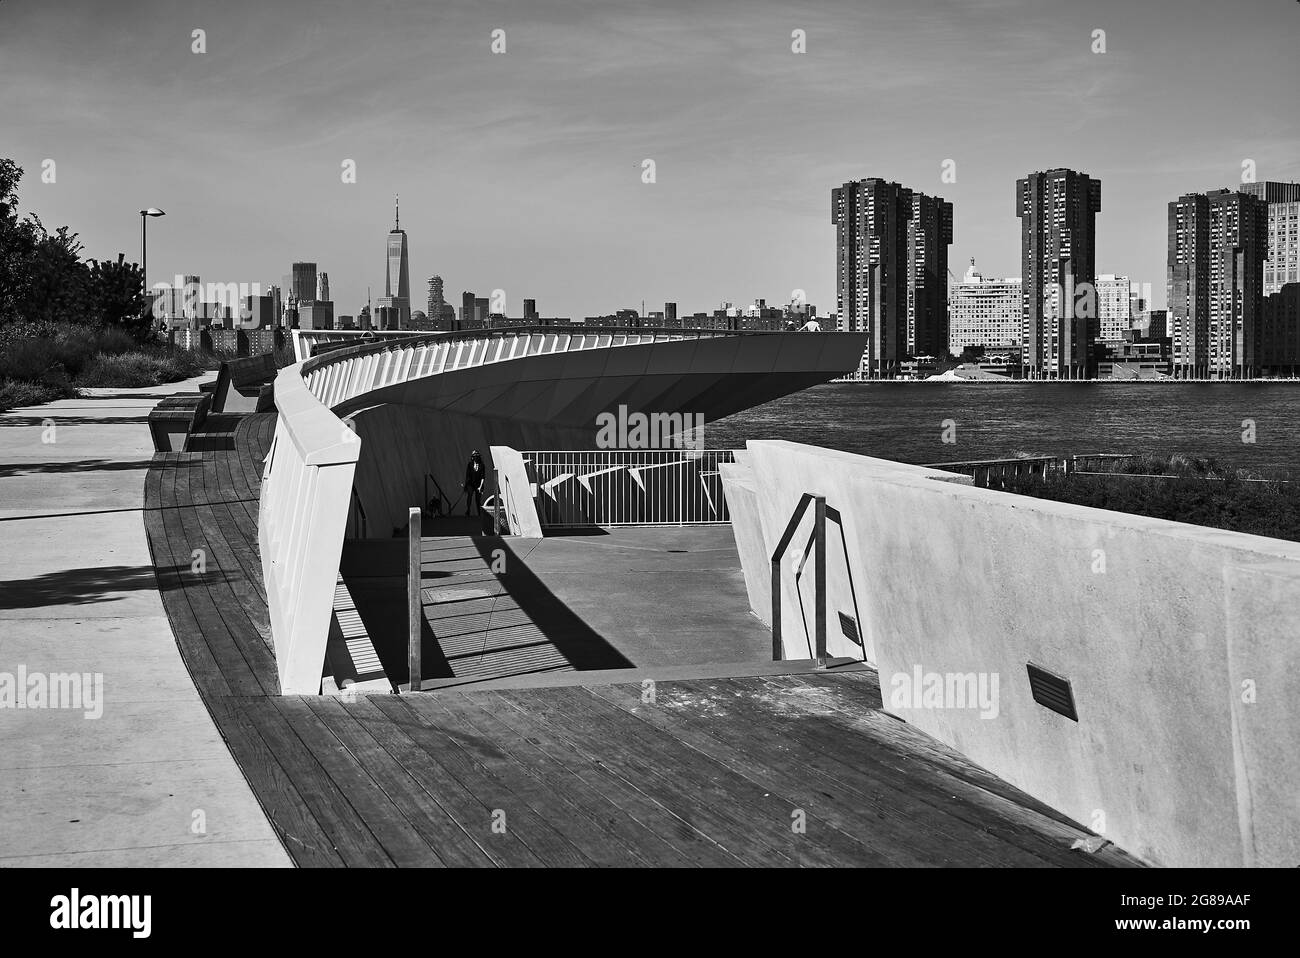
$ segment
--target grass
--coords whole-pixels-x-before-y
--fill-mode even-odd
[[[129,388],[153,386],[195,377],[208,367],[203,357],[189,351],[177,350],[173,351],[147,352],[139,351],[113,355],[101,354],[93,358],[77,380],[77,385],[83,387],[108,387]]]
[[[76,397],[76,390],[70,386],[63,386],[46,383],[3,378],[0,382],[0,411],[21,407],[38,405],[57,400]]]
[[[160,343],[138,343],[120,329],[91,327],[74,323],[17,323],[0,328],[0,410],[77,396],[77,387],[109,387],[124,388],[147,387],[187,379],[218,366],[218,357],[191,350],[173,349]]]
[[[1204,459],[1184,456],[1162,457],[1142,456],[1103,467],[1098,474],[1049,474],[1045,477],[1021,476],[1004,481],[1003,491],[1139,515],[1300,542],[1300,481],[1289,481],[1283,472],[1263,474]]]

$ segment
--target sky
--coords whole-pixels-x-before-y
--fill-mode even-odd
[[[843,2],[496,0],[346,0],[120,0],[0,0],[0,153],[24,167],[20,209],[79,232],[87,256],[139,260],[139,209],[156,205],[168,215],[149,221],[149,281],[195,272],[205,282],[278,284],[295,260],[313,261],[328,274],[337,315],[383,294],[385,242],[397,193],[409,239],[413,308],[424,309],[428,275],[442,275],[448,300],[503,289],[511,316],[531,297],[543,316],[581,317],[675,301],[683,313],[754,301],[785,302],[799,289],[824,313],[835,308],[835,235],[830,219],[830,189],[846,180],[879,176],[954,202],[950,268],[959,278],[973,256],[985,276],[1020,276],[1016,178],[1063,165],[1102,179],[1096,268],[1151,284],[1156,309],[1165,302],[1166,204],[1180,194],[1235,185],[1249,160],[1258,180],[1300,181],[1300,4],[1283,0],[1091,0],[847,0]],[[795,30],[804,31],[807,52],[793,53]],[[347,160],[356,162],[356,183],[342,182]],[[504,31],[505,51],[492,52],[494,31]],[[45,161],[53,160],[54,182],[41,182]],[[195,53],[193,31],[202,29],[206,50]],[[654,161],[654,183],[643,182],[646,159]]]

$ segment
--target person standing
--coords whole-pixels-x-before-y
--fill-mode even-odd
[[[486,472],[479,451],[473,450],[467,466],[463,487],[467,497],[467,516],[475,515],[475,509],[482,514],[482,492],[486,477]]]

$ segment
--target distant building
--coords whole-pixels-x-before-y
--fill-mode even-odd
[[[443,279],[440,275],[434,275],[428,279],[427,315],[435,320],[442,315],[442,308],[445,304]]]
[[[329,290],[329,284],[328,275],[325,271],[318,274],[316,293],[314,298],[318,301],[327,302],[331,301]]]
[[[953,283],[949,291],[948,352],[958,356],[970,346],[982,346],[992,350],[1003,350],[1008,347],[1015,347],[1018,353],[1021,339],[1023,309],[1021,280],[1017,278],[998,279],[986,277],[978,273],[973,257],[961,283]]]
[[[948,335],[948,250],[953,241],[953,204],[940,198],[913,191],[912,196],[912,214],[908,224],[907,329],[907,352],[913,356],[942,356],[947,349]]]
[[[354,316],[345,314],[337,317],[336,322],[336,328],[341,329],[352,330],[357,328],[356,319]]]
[[[1267,204],[1268,216],[1268,257],[1264,266],[1263,295],[1267,296],[1279,292],[1285,284],[1300,282],[1300,183],[1261,182],[1241,185],[1238,191],[1253,195]]]
[[[666,302],[664,312],[664,323],[666,327],[674,327],[679,326],[677,310],[677,304],[674,302]]]
[[[831,221],[837,232],[837,313],[841,330],[869,332],[870,336],[861,365],[861,373],[868,378],[892,378],[902,373],[902,362],[913,349],[941,350],[947,318],[947,247],[952,241],[952,204],[876,177],[847,182],[832,190]]]
[[[1096,302],[1099,326],[1098,339],[1103,342],[1111,342],[1121,340],[1132,325],[1133,321],[1146,310],[1147,305],[1140,293],[1137,285],[1126,276],[1117,276],[1113,274],[1102,274],[1096,278]]]
[[[333,302],[314,300],[300,304],[298,310],[299,329],[329,330],[334,328],[334,306]]]
[[[1247,378],[1256,375],[1261,358],[1260,341],[1263,304],[1263,270],[1268,251],[1268,205],[1252,194],[1223,189],[1204,194],[1186,194],[1168,204],[1167,294],[1175,376],[1182,378]]]
[[[304,303],[316,299],[317,289],[317,265],[313,262],[295,262],[292,267],[292,298],[298,303]]]
[[[241,304],[241,313],[238,324],[242,328],[273,328],[280,321],[279,313],[276,307],[276,296],[266,295],[245,297]]]
[[[395,198],[395,227],[388,234],[386,248],[385,293],[378,301],[380,308],[391,308],[397,311],[398,320],[395,329],[409,328],[411,309],[407,233],[400,228],[400,206]]]
[[[1284,284],[1279,290],[1264,297],[1262,306],[1260,367],[1263,375],[1293,377],[1300,375],[1300,282]]]
[[[536,320],[538,316],[535,299],[526,298],[523,302],[524,314],[524,318],[525,322],[531,322]]]
[[[399,307],[387,305],[377,305],[373,313],[373,329],[381,331],[401,330],[401,313]]]
[[[1018,179],[1016,189],[1016,212],[1021,221],[1022,297],[1021,353],[1027,376],[1034,378],[1086,379],[1095,373],[1094,344],[1099,333],[1095,297],[1085,296],[1095,282],[1095,215],[1101,211],[1101,183],[1096,179],[1069,169],[1057,168]]]

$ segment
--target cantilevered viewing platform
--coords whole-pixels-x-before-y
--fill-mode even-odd
[[[187,665],[219,729],[289,855],[297,865],[635,866],[958,865],[1097,866],[1138,864],[1111,845],[1092,855],[1074,846],[1088,840],[1088,832],[883,711],[875,670],[856,665],[817,671],[807,662],[771,662],[769,634],[746,610],[743,580],[724,526],[635,529],[543,540],[455,535],[425,539],[424,583],[434,591],[482,582],[478,558],[500,547],[521,559],[517,571],[494,577],[493,602],[536,614],[530,625],[510,616],[506,627],[453,625],[458,600],[446,595],[426,609],[429,632],[449,661],[477,648],[478,661],[414,694],[281,695],[255,548],[259,468],[276,419],[255,413],[238,424],[233,449],[159,455],[149,473],[146,512],[163,599]],[[705,624],[678,635],[659,629],[691,609],[666,609],[664,623],[633,610],[621,617],[617,601],[640,588],[646,608],[674,594],[684,578],[693,580],[685,590]],[[517,647],[549,643],[547,666],[505,657],[487,682],[481,670],[511,633]],[[193,577],[179,560],[201,539],[210,549],[207,573]],[[568,609],[569,620],[537,607],[548,595]]]

